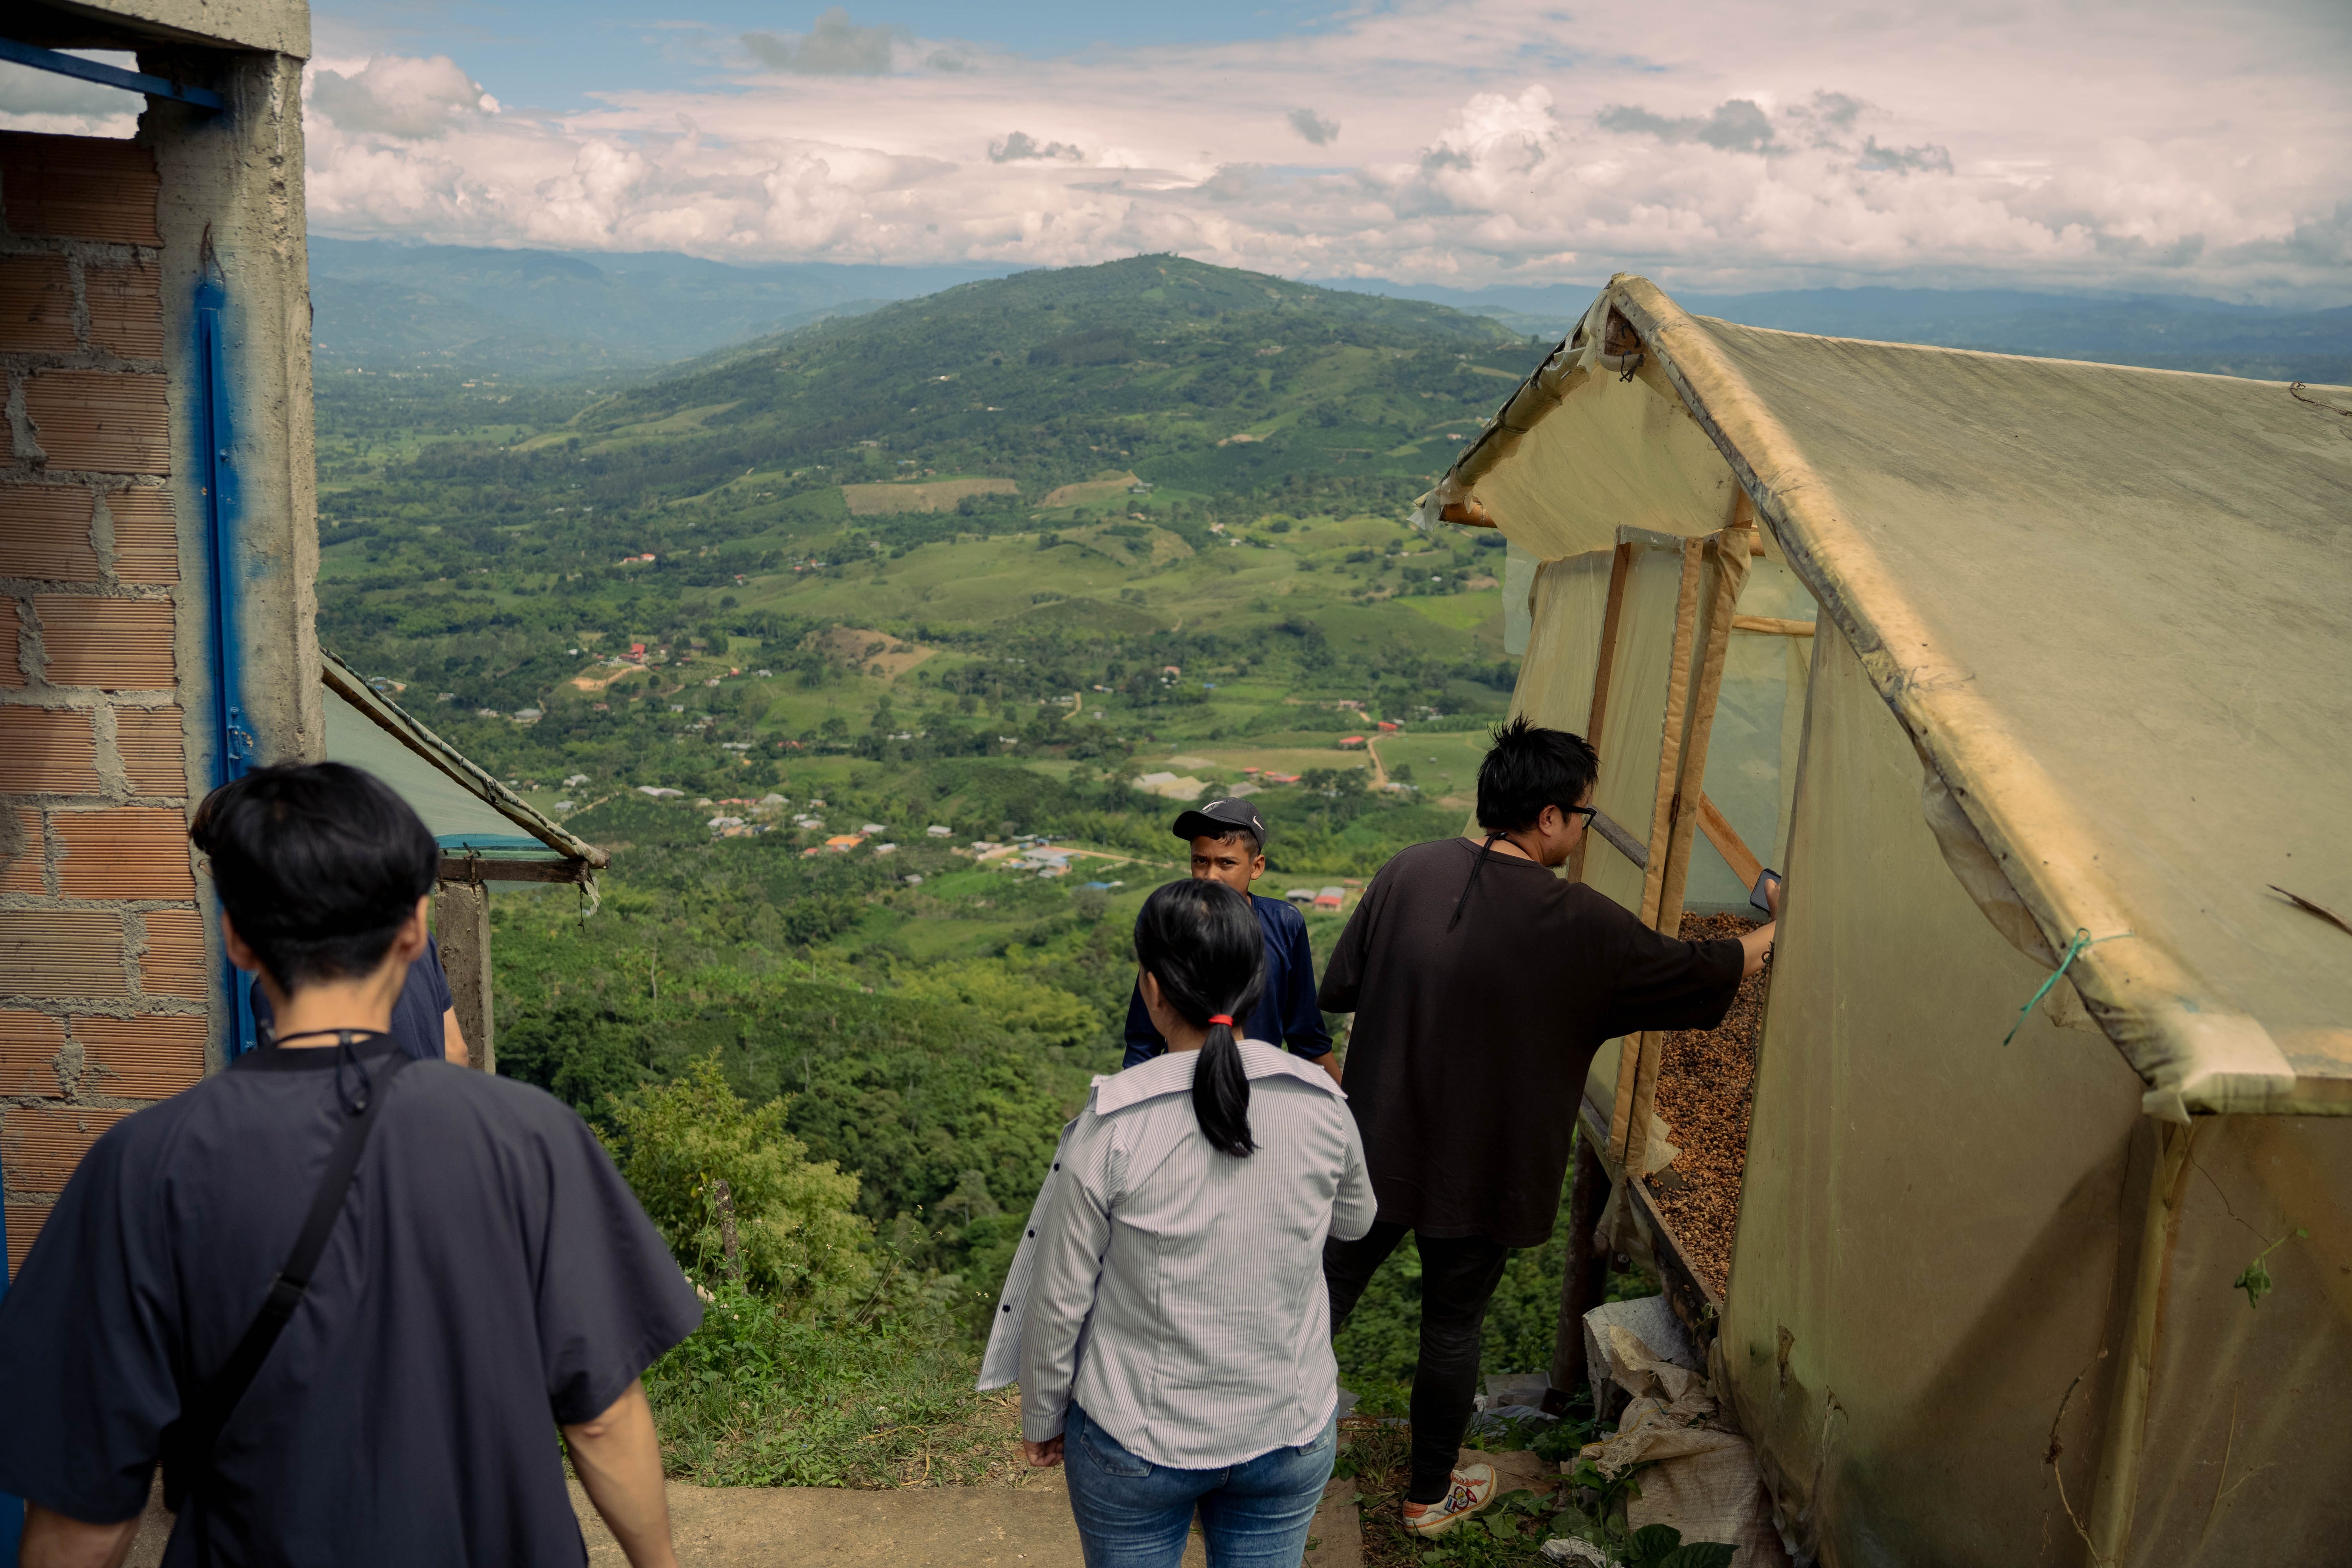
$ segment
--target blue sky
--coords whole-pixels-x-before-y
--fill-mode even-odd
[[[314,5],[314,25],[322,37],[352,45],[457,57],[509,101],[559,111],[581,107],[595,91],[689,88],[710,75],[709,43],[747,33],[804,34],[829,5],[782,5],[732,0],[667,11],[626,0],[503,0],[495,4],[452,4],[446,0],[394,0],[383,5],[328,4]],[[1266,41],[1328,27],[1334,17],[1374,9],[1306,4],[1197,0],[1180,5],[1109,5],[1055,0],[982,5],[942,0],[913,0],[855,20],[895,24],[925,37],[962,40],[993,51],[1045,58],[1162,46]]]

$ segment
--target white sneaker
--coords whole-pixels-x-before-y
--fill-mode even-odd
[[[1446,1496],[1437,1503],[1424,1505],[1404,1502],[1402,1522],[1406,1531],[1426,1537],[1441,1534],[1460,1521],[1479,1511],[1494,1499],[1496,1482],[1491,1467],[1482,1463],[1453,1470]]]

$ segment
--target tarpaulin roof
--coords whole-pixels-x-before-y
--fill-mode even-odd
[[[609,863],[608,854],[572,834],[537,810],[364,681],[332,655],[321,650],[326,708],[326,748],[329,759],[361,767],[384,780],[423,817],[446,854],[495,859],[581,859],[598,868]]]
[[[1610,546],[1621,523],[1696,535],[1732,521],[1744,497],[1862,661],[1932,771],[1926,809],[1955,871],[2004,934],[2050,964],[2084,935],[2067,976],[2146,1084],[2148,1111],[2175,1120],[2192,1110],[2352,1113],[2352,933],[2272,889],[2352,913],[2352,390],[1790,334],[1691,317],[1645,279],[1621,274],[1428,499],[1428,510],[1474,501],[1517,542],[1548,559]]]

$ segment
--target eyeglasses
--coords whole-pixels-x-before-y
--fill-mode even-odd
[[[1582,817],[1582,826],[1589,828],[1598,814],[1598,807],[1590,805],[1574,805],[1562,807],[1563,817],[1577,816]]]

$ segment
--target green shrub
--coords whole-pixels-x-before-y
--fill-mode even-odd
[[[615,1131],[609,1141],[622,1173],[684,1268],[711,1284],[725,1279],[721,1227],[713,1184],[723,1179],[730,1190],[745,1285],[782,1306],[836,1309],[872,1281],[868,1225],[853,1212],[859,1183],[832,1162],[812,1163],[803,1143],[783,1127],[789,1103],[782,1097],[752,1110],[728,1085],[715,1050],[669,1083],[648,1085],[608,1102]]]
[[[878,1487],[972,1482],[1010,1463],[1012,1426],[1004,1397],[975,1393],[972,1359],[934,1307],[910,1300],[866,1322],[862,1310],[823,1319],[796,1315],[756,1296],[722,1284],[707,1308],[702,1328],[649,1368],[645,1382],[656,1413],[667,1472],[700,1485]]]

